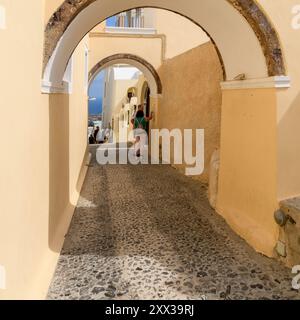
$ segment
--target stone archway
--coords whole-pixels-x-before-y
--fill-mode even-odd
[[[187,6],[185,1],[181,0],[177,1],[165,0],[156,1],[150,0],[133,0],[119,1],[112,5],[111,1],[87,0],[65,0],[52,16],[47,25],[45,31],[44,62],[44,79],[52,83],[59,83],[68,60],[76,46],[85,34],[97,24],[110,16],[129,9],[140,7],[155,7],[175,12],[191,20],[205,30],[217,47],[227,75],[227,80],[231,80],[240,73],[249,73],[249,78],[285,75],[286,71],[279,39],[270,21],[254,0],[205,0],[200,3],[194,0]],[[236,38],[234,34],[237,26],[242,37],[247,36],[246,50],[237,54],[236,49]],[[226,17],[224,23],[231,21],[232,26],[226,25],[221,29],[213,21],[218,20],[222,25],[222,16]],[[86,20],[94,12],[95,19]],[[246,67],[247,59],[253,70]],[[232,64],[240,64],[241,66],[233,68]],[[218,19],[214,19],[213,15],[217,15]],[[208,20],[205,15],[211,16]],[[244,43],[240,43],[240,49]],[[222,41],[227,43],[222,45]],[[258,56],[253,60],[253,56]]]
[[[155,68],[148,62],[142,58],[138,56],[130,54],[117,54],[105,58],[97,63],[91,70],[89,73],[89,84],[93,80],[100,71],[110,66],[117,64],[128,64],[133,66],[137,68],[143,72],[149,83],[153,95],[161,95],[163,91],[162,83],[160,78]]]

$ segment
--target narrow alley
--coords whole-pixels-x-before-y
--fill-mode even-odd
[[[232,231],[221,217],[210,208],[206,194],[206,187],[196,180],[186,177],[168,165],[127,165],[98,165],[95,158],[96,147],[90,147],[93,157],[71,225],[58,264],[48,295],[49,300],[100,299],[300,299],[299,292],[292,290],[291,282],[293,276],[288,269],[276,261],[265,257],[257,253]]]

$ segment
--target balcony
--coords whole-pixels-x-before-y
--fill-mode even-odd
[[[153,22],[149,22],[149,17],[145,13],[144,9],[134,9],[119,14],[113,17],[106,21],[106,25],[105,29],[104,29],[106,33],[119,34],[132,34],[151,35],[156,34],[156,30],[153,26]]]
[[[120,27],[117,26],[113,27],[105,27],[105,31],[106,33],[110,33],[117,34],[115,33],[128,34],[143,34],[150,35],[155,34],[157,33],[155,28],[148,28],[124,27]]]

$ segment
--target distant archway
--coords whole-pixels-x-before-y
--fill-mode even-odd
[[[117,54],[108,57],[102,60],[95,65],[91,70],[89,74],[89,83],[91,83],[100,71],[104,70],[104,69],[116,64],[127,64],[135,67],[141,71],[147,79],[153,95],[158,95],[162,94],[163,89],[161,80],[156,70],[152,65],[142,58],[135,55],[129,54]]]

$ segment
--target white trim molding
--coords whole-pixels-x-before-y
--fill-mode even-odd
[[[48,94],[52,93],[56,93],[71,94],[72,92],[72,87],[71,83],[64,81],[60,84],[55,84],[51,82],[47,81],[43,80],[45,81],[42,81],[42,93]]]
[[[291,80],[289,76],[277,76],[273,77],[263,78],[258,79],[238,80],[236,80],[221,82],[221,89],[224,90],[250,89],[269,88],[290,88],[291,86]]]
[[[46,76],[42,82],[42,93],[48,94],[55,93],[71,94],[72,93],[73,83],[73,56],[71,56],[64,74],[63,81],[58,83],[53,83],[55,82],[49,81]]]
[[[155,34],[157,33],[155,28],[150,28],[132,27],[106,27],[105,30],[106,33],[113,33],[132,34]]]

